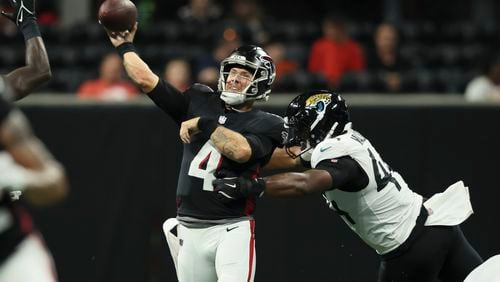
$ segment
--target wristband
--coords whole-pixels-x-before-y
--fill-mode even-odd
[[[132,52],[136,53],[136,50],[134,44],[130,42],[125,42],[120,45],[116,47],[116,48],[117,51],[123,60],[125,53]]]
[[[34,37],[40,37],[41,35],[37,22],[36,23],[35,19],[26,19],[25,23],[20,27],[20,29],[22,33],[25,40],[26,41]]]
[[[198,129],[203,132],[203,133],[209,137],[210,137],[213,132],[214,132],[218,125],[218,123],[213,119],[205,117],[200,117],[200,118],[198,121]]]
[[[260,197],[262,197],[264,193],[266,187],[266,183],[264,179],[265,178],[258,177],[260,178],[253,179],[254,183],[252,186],[252,192],[255,196]]]

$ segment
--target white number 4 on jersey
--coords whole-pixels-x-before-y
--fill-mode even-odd
[[[203,184],[203,191],[213,191],[212,181],[215,179],[214,173],[220,165],[222,160],[222,157],[219,151],[214,147],[212,141],[208,140],[193,159],[190,165],[188,175],[198,178],[204,179]]]

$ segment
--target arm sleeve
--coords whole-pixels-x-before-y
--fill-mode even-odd
[[[331,175],[332,181],[332,189],[337,189],[350,192],[355,192],[361,190],[368,185],[369,180],[367,175],[357,162],[349,156],[346,156],[334,159],[329,159],[321,161],[316,167],[316,169],[321,169],[327,171]]]
[[[271,154],[274,150],[275,146],[273,144],[272,140],[268,137],[261,135],[251,134],[248,134],[244,135],[247,140],[248,141],[252,151],[251,160],[254,160],[259,159]]]
[[[161,79],[160,79],[158,83],[154,89],[149,93],[147,93],[148,97],[160,108],[172,118],[176,123],[180,124],[185,118],[187,114],[189,103],[189,98],[174,87],[168,83]]]
[[[266,157],[270,157],[273,153],[276,147],[282,147],[284,139],[284,135],[283,135],[286,130],[284,126],[284,121],[282,117],[272,114],[266,113],[260,121],[260,122],[253,126],[259,129],[252,132],[243,134],[249,143],[251,148],[252,152],[251,160],[254,160]]]

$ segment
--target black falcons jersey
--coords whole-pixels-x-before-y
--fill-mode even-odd
[[[21,206],[17,201],[12,201],[8,190],[4,190],[5,187],[0,187],[0,264],[14,251],[17,246],[33,228],[31,218],[29,215]],[[4,99],[1,92],[0,95],[0,129],[11,110],[12,106]],[[0,141],[0,154],[6,154],[2,145]]]
[[[228,204],[220,202],[213,191],[212,181],[217,173],[227,176],[244,176],[254,178],[260,176],[260,169],[269,161],[274,150],[277,146],[281,146],[283,140],[284,122],[281,117],[256,109],[246,112],[238,112],[226,109],[225,105],[217,93],[205,85],[195,84],[182,94],[166,82],[160,81],[156,88],[147,95],[179,124],[183,121],[196,117],[209,117],[217,120],[220,125],[237,132],[246,137],[252,149],[252,155],[249,161],[243,164],[232,161],[221,154],[214,146],[207,135],[202,133],[192,136],[190,144],[184,144],[183,157],[177,186],[178,216],[183,217],[189,217],[202,220],[216,220],[236,218],[250,215],[254,212],[255,203],[253,198],[237,200]]]

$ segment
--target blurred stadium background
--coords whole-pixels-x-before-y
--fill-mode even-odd
[[[162,74],[168,61],[180,59],[188,63],[191,82],[197,81],[202,68],[212,65],[215,51],[222,43],[241,42],[269,46],[279,42],[284,63],[280,79],[265,109],[280,114],[294,95],[304,89],[332,87],[345,95],[351,107],[355,127],[369,137],[387,161],[404,175],[413,189],[427,196],[442,190],[456,180],[463,179],[471,188],[471,196],[476,213],[462,227],[473,245],[486,258],[500,251],[497,200],[500,196],[497,177],[500,152],[500,128],[495,124],[500,118],[500,108],[494,98],[471,104],[463,97],[467,84],[482,73],[484,66],[495,60],[500,52],[500,2],[492,0],[364,0],[228,1],[135,0],[140,16],[136,45],[141,55],[156,73]],[[35,217],[55,257],[62,282],[105,281],[175,281],[174,269],[161,230],[162,220],[175,215],[175,188],[181,149],[174,124],[144,97],[121,101],[77,98],[80,85],[88,80],[97,78],[102,58],[113,49],[95,16],[101,1],[91,0],[38,0],[38,17],[52,65],[53,79],[35,94],[20,102],[36,131],[58,158],[66,165],[70,176],[72,192],[67,202],[53,208],[34,210]],[[320,196],[294,200],[261,200],[257,210],[257,281],[309,282],[314,281],[375,281],[378,259],[324,204]],[[350,37],[361,45],[366,63],[364,70],[344,74],[334,85],[320,74],[307,71],[311,47],[322,34],[322,18],[332,13],[343,18]],[[399,34],[398,53],[405,64],[404,68],[390,71],[398,74],[400,87],[395,89],[380,88],[380,80],[389,71],[368,67],[374,53],[374,37],[379,23],[388,22],[395,26]],[[10,23],[0,19],[0,73],[5,73],[23,64],[24,48],[22,37]],[[189,17],[189,2],[208,2],[212,19],[201,21]]]
[[[183,14],[181,8],[187,5],[188,1],[171,1],[137,0],[141,24],[136,42],[143,57],[156,72],[162,73],[166,63],[175,58],[181,58],[190,62],[194,79],[204,58],[210,55],[222,38],[263,45],[277,41],[285,45],[284,56],[286,60],[297,63],[297,70],[277,86],[277,91],[294,91],[312,86],[319,87],[325,85],[321,78],[307,73],[307,69],[310,47],[322,35],[321,28],[322,19],[328,12],[343,16],[350,36],[362,46],[367,64],[373,51],[375,30],[380,23],[389,22],[395,25],[400,35],[399,50],[402,58],[408,65],[401,74],[403,81],[408,83],[402,90],[409,93],[423,93],[462,94],[467,83],[480,72],[483,61],[493,59],[499,45],[498,18],[499,2],[491,0],[469,1],[465,0],[447,1],[386,0],[382,1],[298,1],[293,4],[283,0],[269,1],[211,1],[217,8],[215,14],[205,21]],[[98,65],[105,54],[113,50],[96,18],[97,11],[100,1],[69,1],[46,0],[39,2],[39,19],[42,23],[42,30],[54,69],[54,78],[42,91],[68,94],[75,93],[82,82],[97,76]],[[0,69],[4,72],[23,62],[24,53],[20,36],[13,27],[2,21],[0,27],[1,52]],[[365,92],[373,94],[379,70],[367,67],[366,71],[345,76],[338,86],[343,93]],[[236,2],[256,2],[257,8],[241,5],[246,10],[240,11]]]

